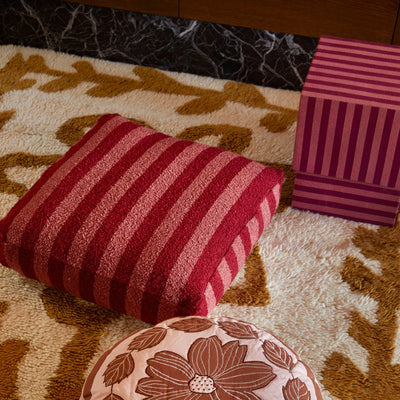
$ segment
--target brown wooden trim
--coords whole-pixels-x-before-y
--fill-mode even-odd
[[[251,27],[259,29],[267,29],[272,31],[290,33],[314,37],[318,37],[324,34],[385,43],[391,42],[396,20],[398,5],[398,0],[284,0],[197,0],[180,0],[180,17],[226,24]]]
[[[392,44],[396,45],[400,45],[400,23],[399,19],[400,11],[400,2],[399,0],[398,13],[397,11],[396,23],[395,28],[393,33]]]
[[[68,0],[75,3],[80,3],[103,7],[117,8],[139,12],[186,18],[224,24],[242,26],[273,31],[316,37],[323,35],[330,35],[386,43],[400,44],[400,23],[396,25],[400,0],[263,0],[82,0]]]
[[[81,1],[77,0],[67,0],[74,3],[78,3],[103,7],[128,10],[137,12],[155,14],[176,17],[178,17],[179,13],[178,4],[178,0],[85,0]]]

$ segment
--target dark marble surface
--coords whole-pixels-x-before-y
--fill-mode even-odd
[[[317,44],[317,39],[251,29],[176,18],[172,18],[90,6],[53,0],[20,0],[12,1],[0,0],[0,44],[15,44],[33,47],[46,48],[74,54],[155,67],[166,70],[185,72],[279,88],[301,90]]]

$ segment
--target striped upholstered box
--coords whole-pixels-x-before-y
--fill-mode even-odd
[[[400,192],[400,47],[322,36],[319,43],[301,95],[293,167],[296,171],[295,183],[292,207],[374,224],[393,226],[398,211]]]

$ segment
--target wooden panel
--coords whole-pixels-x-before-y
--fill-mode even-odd
[[[69,0],[70,2],[77,3],[92,5],[102,7],[107,7],[117,9],[121,9],[145,13],[156,14],[170,16],[174,17],[178,17],[179,13],[178,7],[179,3],[179,0],[80,0]]]
[[[290,33],[314,37],[318,37],[323,34],[386,43],[390,43],[395,26],[399,0],[396,0],[263,0],[180,0],[180,17],[201,20],[219,23],[265,29],[277,32]]]
[[[400,45],[400,23],[399,19],[400,19],[399,13],[398,11],[396,22],[396,24],[393,36],[392,43],[392,44],[396,45]],[[399,5],[399,12],[400,10],[400,3]]]

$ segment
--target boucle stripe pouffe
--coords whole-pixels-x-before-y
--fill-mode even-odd
[[[310,368],[301,361],[297,355],[277,338],[251,324],[224,317],[217,318],[187,317],[167,320],[151,328],[135,332],[121,341],[101,356],[88,376],[82,391],[81,400],[103,400],[107,399],[130,400],[212,400],[323,400],[320,388]]]
[[[182,315],[206,315],[213,309],[243,265],[252,248],[270,221],[278,205],[283,175],[282,171],[265,166],[228,151],[185,140],[177,139],[133,123],[118,115],[106,115],[56,163],[47,170],[37,182],[14,207],[0,224],[0,259],[2,263],[24,275],[87,300],[151,323]]]

